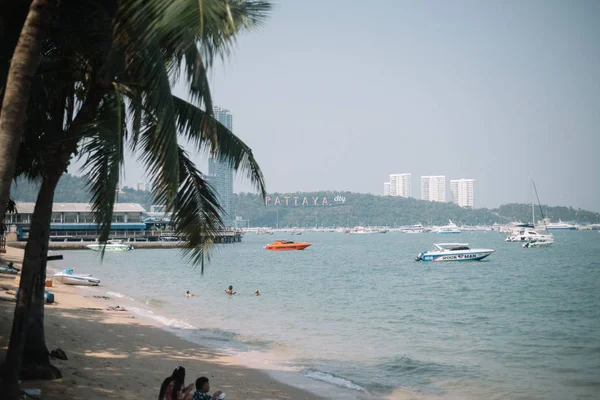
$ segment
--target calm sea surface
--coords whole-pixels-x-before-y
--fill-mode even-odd
[[[221,246],[214,251],[204,273],[186,262],[179,250],[140,250],[119,254],[107,254],[104,261],[93,251],[63,252],[66,260],[52,263],[51,268],[73,268],[76,273],[90,273],[102,279],[101,288],[85,290],[109,295],[143,318],[151,318],[192,341],[231,352],[265,369],[280,369],[332,388],[339,387],[339,398],[382,398],[399,393],[410,393],[418,399],[600,399],[600,234],[596,231],[555,232],[556,243],[552,248],[523,249],[520,244],[503,242],[506,235],[495,232],[464,232],[458,235],[410,234],[347,235],[335,233],[305,233],[301,236],[245,236],[242,243]],[[497,251],[483,262],[416,263],[413,257],[436,242],[467,242],[473,247],[493,248]],[[313,243],[305,252],[265,252],[262,247],[276,237]],[[223,289],[233,284],[236,296],[227,296]],[[187,289],[196,295],[190,299],[184,296]],[[253,296],[256,288],[263,295]]]

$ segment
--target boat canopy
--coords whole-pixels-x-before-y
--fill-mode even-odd
[[[469,246],[468,248],[468,243],[438,243],[440,244],[435,244],[433,245],[434,249],[439,251],[442,250],[470,250]]]

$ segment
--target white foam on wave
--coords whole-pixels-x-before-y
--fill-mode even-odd
[[[123,298],[129,300],[134,301],[134,299],[130,297],[120,293],[119,292],[107,291],[105,295],[110,296],[118,298]]]
[[[139,315],[140,316],[151,319],[158,322],[167,327],[173,328],[186,329],[196,329],[196,327],[184,321],[176,319],[172,319],[159,315],[155,314],[151,311],[143,309],[136,307],[128,307],[128,310]]]
[[[309,378],[321,381],[341,387],[367,393],[366,389],[352,382],[352,381],[329,374],[318,371],[311,370],[307,370],[302,373]]]

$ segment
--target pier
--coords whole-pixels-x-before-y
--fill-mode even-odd
[[[133,236],[131,237],[113,237],[108,240],[121,240],[125,243],[132,244],[135,249],[153,249],[186,248],[186,243],[177,239],[173,236]],[[85,250],[89,244],[97,243],[95,236],[70,236],[66,237],[56,236],[52,236],[48,245],[49,250]],[[214,240],[214,244],[221,244],[238,243],[242,241],[243,232],[238,231],[228,230],[220,233]],[[28,241],[25,240],[7,242],[7,246],[24,249]],[[169,237],[169,241],[164,239]]]

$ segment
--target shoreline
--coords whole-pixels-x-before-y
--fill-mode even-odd
[[[229,399],[282,399],[291,400],[333,398],[315,395],[323,390],[323,385],[308,378],[302,380],[300,373],[252,368],[247,366],[237,357],[189,341],[168,330],[162,329],[159,325],[134,316],[130,311],[119,311],[108,308],[117,306],[119,299],[107,299],[84,295],[85,289],[55,283],[49,290],[55,294],[55,303],[46,305],[45,312],[45,332],[48,349],[62,348],[66,353],[69,360],[51,360],[61,370],[64,378],[54,381],[25,381],[21,388],[42,390],[42,399],[124,399],[155,398],[163,379],[170,375],[175,366],[180,365],[186,367],[186,384],[193,383],[197,377],[204,375],[210,378],[212,390],[223,390]],[[4,358],[12,324],[14,308],[14,291],[17,287],[14,275],[0,274],[2,293],[0,304],[0,357]],[[19,264],[22,258],[22,250],[7,246],[7,253],[2,255],[1,259]],[[282,381],[295,382],[294,387]]]

